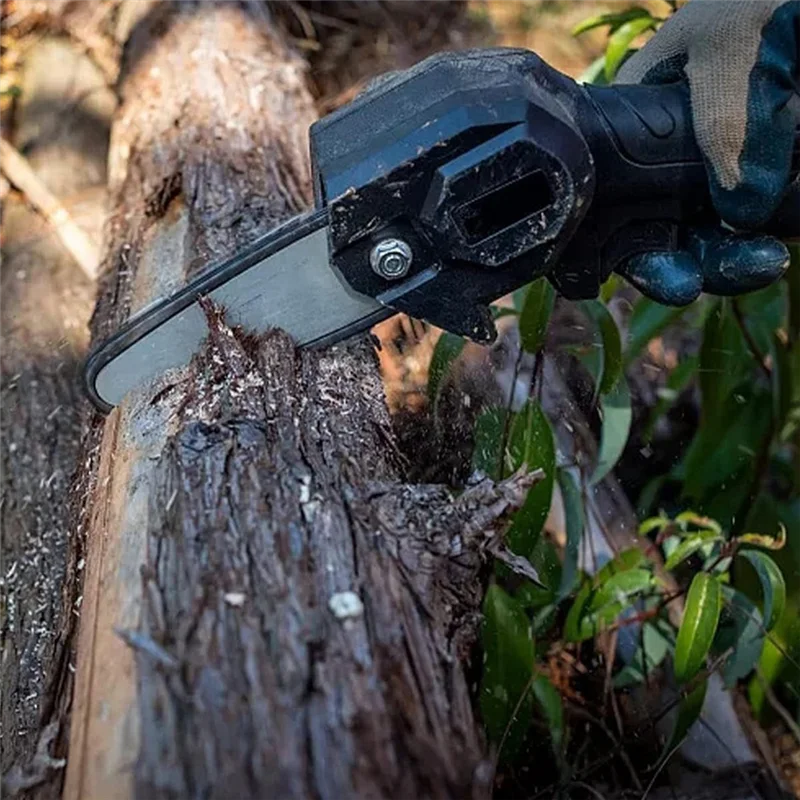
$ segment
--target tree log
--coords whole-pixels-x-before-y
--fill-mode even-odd
[[[226,326],[223,310],[206,305],[211,334],[189,368],[176,371],[133,393],[100,426],[88,469],[87,561],[66,797],[75,800],[122,798],[443,798],[487,795],[490,775],[468,693],[467,662],[479,618],[483,548],[522,499],[533,478],[516,476],[503,484],[480,483],[455,499],[440,486],[405,486],[371,343],[368,338],[324,350],[299,352],[280,331],[257,337]],[[301,63],[283,45],[266,19],[235,4],[159,6],[137,25],[127,46],[110,156],[110,217],[103,259],[104,271],[93,329],[95,340],[112,331],[127,315],[190,278],[210,259],[223,256],[305,207],[310,196],[305,134],[314,114]]]
[[[3,797],[57,798],[61,795],[74,664],[74,636],[80,580],[81,540],[70,524],[71,481],[79,462],[82,420],[86,405],[80,385],[80,367],[86,351],[94,288],[64,247],[52,225],[31,208],[26,194],[11,192],[3,204],[2,309],[0,333],[2,464],[0,475],[3,575],[3,606],[0,618],[2,665],[0,673]],[[39,178],[82,228],[99,240],[102,226],[108,129],[115,100],[91,62],[63,40],[43,36],[26,54],[21,95],[15,114],[15,140]]]

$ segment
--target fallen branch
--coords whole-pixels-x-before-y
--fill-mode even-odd
[[[25,158],[7,141],[0,139],[0,168],[10,183],[23,193],[32,206],[52,225],[62,243],[88,277],[92,280],[96,279],[99,255],[97,246],[81,227],[74,221],[69,213],[41,180]]]

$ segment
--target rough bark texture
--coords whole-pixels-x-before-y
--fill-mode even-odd
[[[0,676],[3,790],[8,797],[25,790],[40,798],[59,797],[62,779],[74,661],[72,633],[76,620],[80,565],[80,540],[71,524],[71,479],[78,465],[83,401],[78,371],[85,352],[94,288],[60,242],[53,228],[26,205],[25,198],[13,191],[4,202],[2,276],[2,399],[2,552],[3,556],[2,661]],[[45,38],[27,54],[15,139],[40,178],[89,232],[99,237],[102,221],[108,127],[115,99],[89,61],[64,42]]]
[[[368,339],[320,352],[299,352],[278,332],[256,339],[226,326],[219,310],[207,307],[212,334],[189,369],[176,372],[133,394],[106,420],[94,462],[87,526],[87,560],[75,704],[66,792],[68,798],[158,797],[251,798],[482,797],[488,790],[482,741],[471,710],[464,667],[478,620],[483,547],[501,519],[520,502],[531,479],[518,477],[499,487],[481,483],[455,500],[441,487],[404,487],[372,346]],[[158,6],[136,27],[123,65],[122,106],[112,132],[110,221],[94,336],[110,332],[126,314],[187,279],[209,258],[221,257],[302,208],[310,197],[305,134],[314,112],[301,65],[274,36],[267,22],[230,3],[219,6]]]

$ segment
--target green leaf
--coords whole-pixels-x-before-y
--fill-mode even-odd
[[[605,78],[604,70],[605,66],[605,54],[602,54],[593,61],[581,74],[577,79],[577,82],[583,84],[604,85],[608,85],[608,81]]]
[[[476,420],[474,432],[474,445],[472,457],[472,471],[480,471],[495,480],[500,480],[503,463],[501,452],[505,433],[508,411],[503,407],[490,407],[482,411]]]
[[[668,517],[664,516],[662,511],[662,515],[646,519],[639,525],[638,532],[639,536],[646,536],[655,530],[659,533],[673,522]]]
[[[657,21],[648,15],[636,18],[622,24],[610,37],[607,45],[604,74],[608,81],[612,81],[624,59],[634,39],[647,30],[655,28]]]
[[[785,275],[785,279],[787,287],[787,294],[789,299],[788,318],[788,338],[790,343],[794,345],[800,342],[800,243],[789,241],[787,245],[790,255],[790,265]]]
[[[712,531],[706,530],[693,533],[686,537],[670,555],[665,562],[665,569],[672,571],[678,565],[709,543],[715,542],[723,540],[722,534]]]
[[[512,524],[506,536],[506,540],[512,552],[528,557],[535,547],[550,509],[555,473],[555,446],[553,434],[549,421],[538,403],[529,400],[515,417],[511,426],[508,447],[511,472],[526,464],[530,471],[540,468],[544,471],[546,477],[530,489],[522,508],[514,515]]]
[[[741,550],[738,555],[748,561],[754,568],[760,581],[763,597],[763,616],[766,630],[770,632],[780,618],[786,605],[786,586],[782,573],[773,559],[765,553],[755,550]]]
[[[555,755],[560,760],[564,735],[564,721],[562,701],[560,694],[546,676],[540,674],[534,679],[532,688],[535,699],[547,722]]]
[[[621,339],[616,323],[605,305],[596,300],[589,300],[580,302],[580,307],[594,323],[600,335],[602,346],[602,367],[598,378],[597,389],[597,394],[606,394],[616,387],[623,370]]]
[[[769,352],[771,336],[778,329],[785,326],[788,311],[787,296],[787,281],[777,281],[765,288],[739,297],[734,301],[740,312],[751,335],[755,341],[760,352],[765,354]],[[752,353],[748,347],[749,364],[752,370],[756,365]]]
[[[643,682],[646,676],[661,664],[671,649],[672,643],[664,631],[660,629],[659,625],[664,623],[648,623],[642,624],[641,635],[641,643],[635,652],[631,662],[621,669],[613,681],[615,688],[622,688]]]
[[[614,297],[619,289],[624,283],[622,277],[617,273],[612,273],[601,286],[599,298],[601,302],[605,305]]]
[[[483,607],[484,619],[482,630],[482,639],[484,654],[484,666],[480,692],[481,714],[489,736],[497,744],[507,732],[503,753],[509,759],[519,750],[531,722],[533,704],[529,690],[533,673],[535,650],[528,617],[521,605],[496,584],[488,588]],[[513,720],[514,711],[519,703],[519,710]]]
[[[433,405],[438,397],[438,393],[441,382],[449,370],[451,365],[461,353],[466,342],[462,337],[444,331],[437,341],[430,363],[428,378],[428,394],[429,402]]]
[[[630,431],[632,416],[630,393],[626,377],[622,375],[613,389],[600,397],[600,406],[602,417],[601,439],[597,464],[589,482],[594,485],[600,482],[614,467],[623,453]]]
[[[548,602],[554,602],[561,578],[562,566],[557,550],[551,541],[545,537],[539,536],[532,552],[527,557],[536,570],[542,583],[546,586],[549,593]],[[533,587],[529,582],[528,586]]]
[[[750,356],[740,330],[736,322],[730,301],[721,297],[713,303],[706,320],[700,354],[699,378],[702,400],[702,411],[703,421],[707,424],[713,421],[725,403],[732,396],[734,387],[750,373]]]
[[[594,586],[601,586],[613,576],[622,572],[638,567],[645,559],[643,551],[638,547],[632,547],[621,552],[613,559],[607,562],[597,573],[594,578]]]
[[[601,26],[610,25],[612,33],[629,20],[640,18],[645,18],[654,19],[648,10],[641,7],[636,6],[620,12],[616,12],[599,14],[588,18],[577,24],[572,30],[572,35],[576,36]]]
[[[576,642],[591,638],[605,627],[615,622],[621,613],[630,607],[632,597],[650,590],[654,584],[653,573],[648,569],[641,569],[636,566],[642,560],[634,558],[635,549],[631,549],[615,559],[615,568],[609,569],[614,562],[610,562],[591,580],[584,581],[568,612],[564,628],[564,637],[567,641]]]
[[[521,312],[525,302],[529,288],[531,285],[530,283],[524,285],[513,292],[511,296],[513,307],[519,315]]]
[[[566,532],[566,545],[558,594],[558,599],[561,600],[571,592],[577,579],[579,551],[584,527],[584,508],[580,491],[573,476],[567,469],[562,468],[557,471],[558,482],[561,493],[564,508]]]
[[[704,664],[715,635],[721,608],[721,585],[717,577],[702,572],[695,575],[689,589],[683,619],[677,636],[674,664],[675,679],[680,683],[685,683],[695,676]]]
[[[758,610],[747,596],[729,586],[722,586],[724,604],[716,636],[713,645],[714,652],[720,654],[733,649],[722,670],[723,679],[727,688],[731,688],[738,681],[746,677],[754,668],[762,652],[764,638],[762,618]]]
[[[593,634],[590,632],[587,636],[583,636],[582,621],[585,615],[586,609],[593,592],[592,582],[589,580],[585,580],[581,587],[567,614],[564,627],[564,637],[567,642],[576,642],[581,641],[585,638],[590,638]]]
[[[770,332],[769,340],[772,365],[771,379],[772,383],[773,411],[776,429],[780,431],[783,427],[785,421],[792,408],[793,402],[793,373],[789,348],[783,343],[775,330]]]
[[[697,502],[704,513],[715,517],[729,528],[731,513],[737,510],[742,491],[751,485],[760,452],[770,431],[771,409],[771,394],[752,385],[738,385],[707,414],[704,407],[702,421],[685,457],[683,496]]]
[[[589,605],[589,610],[593,612],[598,611],[613,603],[621,603],[628,606],[631,598],[648,590],[654,585],[654,578],[651,570],[640,568],[632,568],[611,576],[595,593]]]
[[[623,601],[615,601],[607,604],[603,607],[585,614],[578,624],[578,631],[575,641],[583,641],[594,637],[601,632],[617,622],[620,616],[630,607],[628,602]]]
[[[682,698],[678,707],[677,716],[670,737],[666,743],[660,761],[668,758],[671,754],[685,738],[693,724],[697,721],[701,714],[708,686],[708,680],[704,679],[690,692]]]
[[[613,625],[625,611],[631,608],[632,598],[650,590],[654,584],[654,578],[650,570],[634,568],[615,575],[593,593],[589,602],[585,604],[582,616],[579,622],[577,640],[583,640],[594,636],[609,625]]]
[[[691,509],[678,514],[675,518],[675,522],[680,526],[681,530],[687,532],[690,525],[704,531],[710,531],[716,534],[722,535],[722,527],[717,521],[705,515],[701,515]]]
[[[778,535],[774,537],[768,535],[757,533],[743,533],[735,539],[742,544],[750,544],[772,550],[781,550],[785,546],[787,539],[787,528],[782,522],[778,522]]]
[[[519,326],[522,348],[527,352],[535,354],[542,349],[545,339],[547,327],[554,303],[555,293],[547,278],[541,278],[530,284],[520,313]]]
[[[643,296],[635,304],[629,323],[627,347],[625,353],[627,363],[638,357],[649,341],[657,336],[669,325],[674,322],[686,311],[688,307],[675,308],[662,305]]]
[[[758,674],[751,679],[748,688],[748,696],[755,713],[759,716],[763,710],[765,695],[765,687],[774,687],[779,680],[791,696],[797,698],[800,685],[800,598],[795,594],[793,603],[784,613],[776,626],[765,640],[758,666]]]

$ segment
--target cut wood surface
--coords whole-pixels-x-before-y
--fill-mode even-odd
[[[483,548],[501,520],[521,502],[531,478],[517,476],[498,486],[483,482],[454,499],[443,487],[405,485],[370,339],[324,350],[300,353],[279,331],[257,338],[226,326],[222,310],[206,306],[211,335],[192,364],[132,394],[104,421],[88,464],[87,560],[66,796],[70,800],[129,798],[455,798],[487,796],[491,774],[471,706],[465,669],[479,619]],[[94,337],[109,334],[127,314],[184,282],[210,259],[225,255],[308,205],[310,194],[306,133],[314,114],[302,63],[287,50],[267,21],[233,4],[160,6],[139,23],[127,45],[110,156],[110,211]]]
[[[79,615],[80,537],[71,524],[71,509],[80,500],[71,493],[71,481],[80,459],[81,418],[87,407],[80,386],[80,368],[88,342],[88,322],[93,304],[94,287],[75,263],[51,224],[33,209],[26,194],[12,190],[3,203],[2,302],[0,364],[3,372],[0,423],[2,428],[1,517],[3,566],[2,665],[0,671],[3,795],[56,799],[61,793],[74,665],[73,632]],[[17,110],[14,143],[25,150],[28,165],[89,235],[99,236],[102,226],[108,127],[115,97],[89,61],[66,42],[45,36],[27,52]]]

